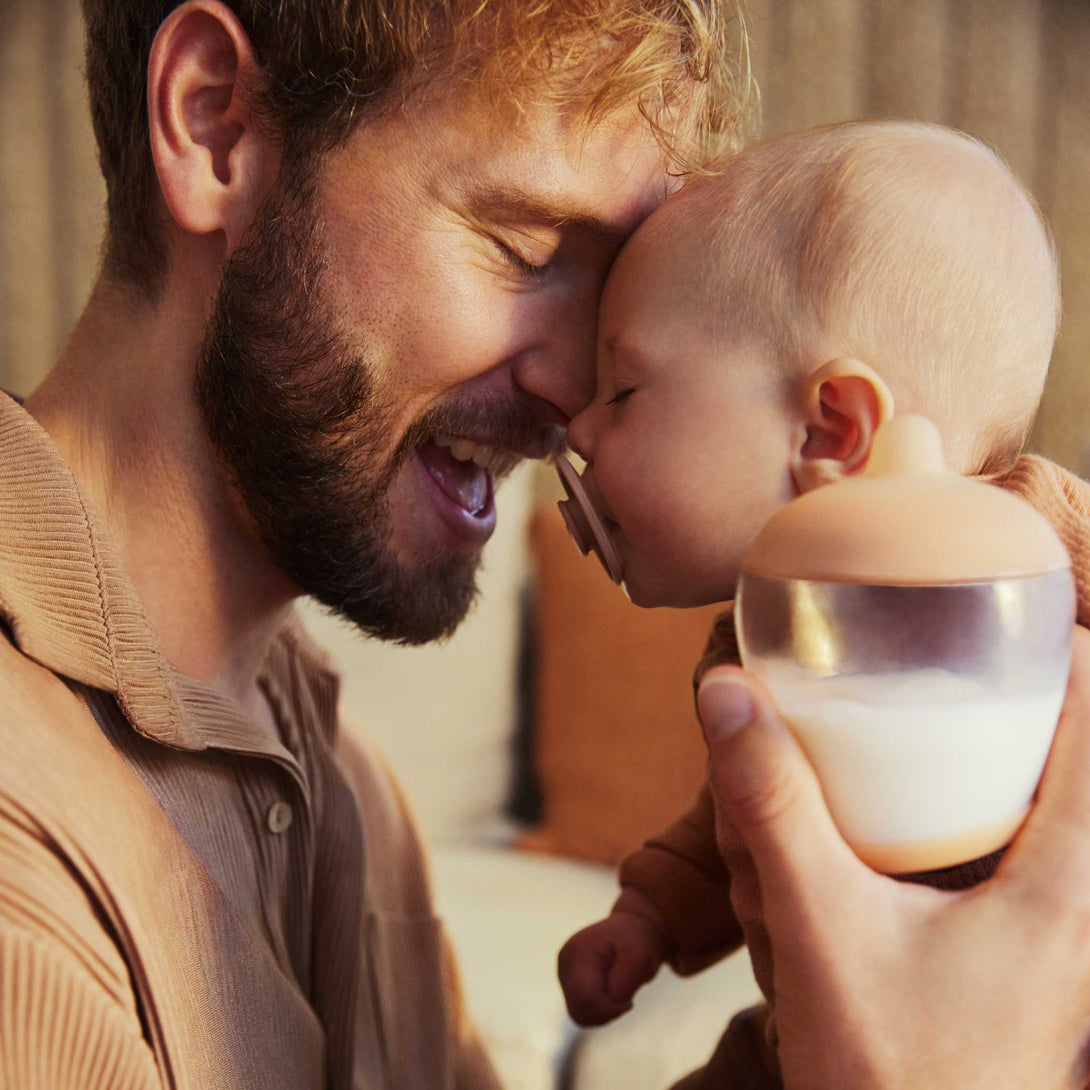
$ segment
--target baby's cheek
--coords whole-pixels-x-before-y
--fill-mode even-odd
[[[716,509],[713,503],[696,509],[691,506],[679,511],[669,534],[669,562],[679,586],[684,585],[688,605],[725,600],[732,596],[733,587],[743,548],[737,534],[737,527],[729,514]]]
[[[628,544],[649,566],[676,565],[691,554],[693,544],[702,544],[709,520],[708,512],[702,510],[699,498],[681,475],[667,472],[660,459],[646,458],[622,463],[615,462],[608,477],[604,471],[599,479],[604,498],[620,526]]]
[[[661,506],[647,505],[630,540],[647,572],[666,583],[688,581],[695,574],[701,574],[707,565],[704,535],[694,530],[689,520],[680,517],[680,513]]]

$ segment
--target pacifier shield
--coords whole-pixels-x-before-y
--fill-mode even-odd
[[[619,585],[623,578],[623,566],[620,557],[609,536],[607,528],[588,495],[579,475],[565,456],[557,456],[556,469],[569,500],[558,502],[558,507],[571,537],[583,555],[592,549],[612,581]]]

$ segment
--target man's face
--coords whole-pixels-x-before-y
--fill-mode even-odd
[[[636,115],[606,119],[588,132],[550,106],[532,107],[520,123],[464,101],[422,104],[362,128],[324,159],[308,185],[279,187],[228,264],[198,370],[198,391],[211,436],[272,559],[294,583],[375,636],[416,643],[450,633],[471,605],[480,553],[495,525],[494,482],[520,457],[546,455],[562,446],[562,428],[592,395],[597,303],[606,272],[621,242],[666,193],[661,151]]]

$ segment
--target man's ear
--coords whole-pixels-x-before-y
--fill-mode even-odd
[[[801,398],[802,416],[799,436],[794,448],[791,466],[792,477],[800,494],[863,469],[870,454],[874,434],[878,427],[893,415],[893,398],[886,384],[874,370],[860,361],[850,358],[838,358],[822,365],[805,380]]]
[[[227,253],[234,249],[261,205],[276,165],[269,139],[253,121],[249,97],[261,74],[251,42],[234,13],[218,0],[187,0],[164,20],[153,43],[148,66],[148,106],[152,154],[166,205],[172,217],[183,230],[196,235],[224,231]]]

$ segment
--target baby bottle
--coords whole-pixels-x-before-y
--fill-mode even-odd
[[[743,664],[765,682],[818,775],[831,813],[847,842],[872,868],[894,874],[948,867],[986,854],[1007,843],[1026,816],[1047,756],[1066,690],[1076,596],[1068,554],[1047,521],[1025,501],[990,485],[961,477],[945,468],[937,427],[920,415],[896,416],[877,430],[865,471],[802,495],[773,515],[745,555],[734,616]]]
[[[872,868],[894,874],[948,867],[984,855],[1008,842],[1026,816],[1047,756],[1066,690],[1076,595],[1067,552],[1047,521],[1025,501],[991,485],[963,478],[945,468],[938,429],[922,416],[900,415],[878,428],[864,472],[804,494],[777,512],[758,535],[744,558],[734,615],[743,665],[765,682],[819,777],[831,813],[847,842]],[[570,531],[584,554],[593,549],[615,583],[623,579],[622,565],[573,467],[561,459],[557,466],[570,499],[559,504]]]

